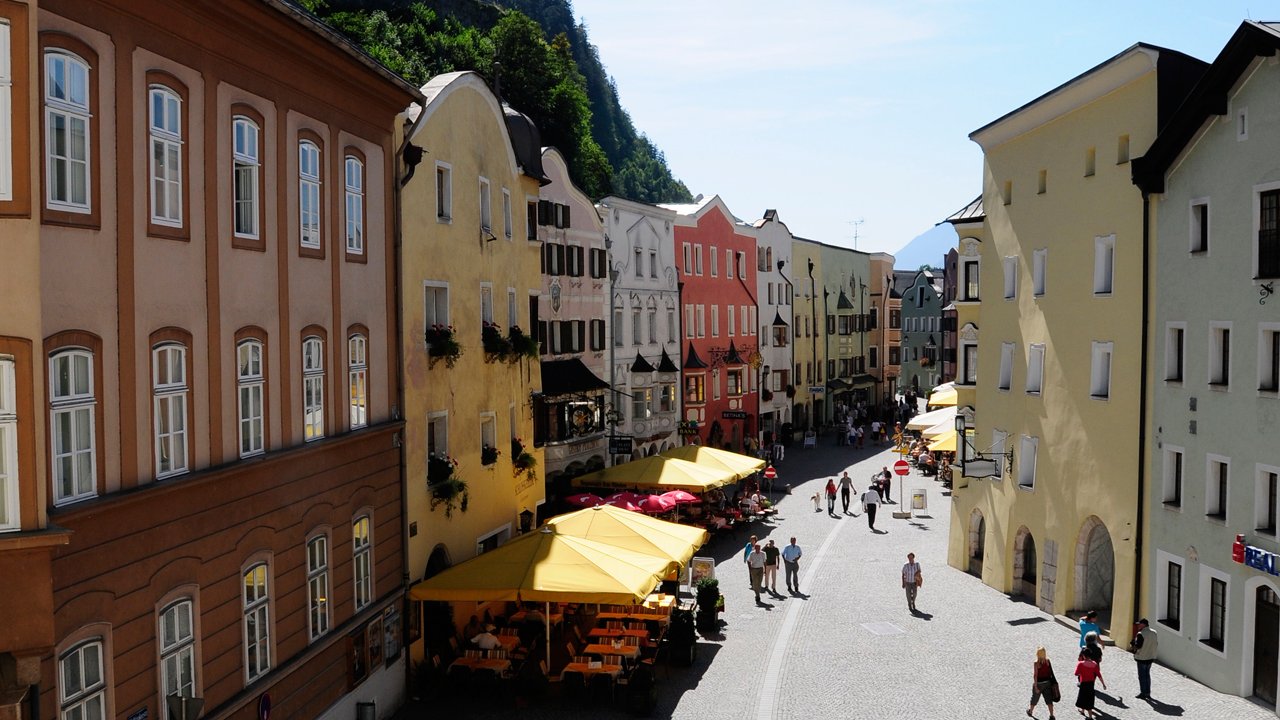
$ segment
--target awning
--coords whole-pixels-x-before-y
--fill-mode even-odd
[[[544,396],[552,397],[560,395],[577,394],[597,390],[607,389],[609,385],[598,377],[578,358],[561,360],[541,361],[541,370]]]
[[[842,390],[849,389],[851,386],[843,380],[837,379],[831,379],[826,382],[826,388],[829,390]]]
[[[649,555],[667,558],[683,566],[688,564],[694,554],[710,537],[703,528],[669,522],[605,505],[556,516],[546,522],[559,533],[587,539]]]
[[[930,451],[943,451],[954,452],[956,449],[956,443],[957,435],[955,430],[951,429],[948,433],[945,433],[935,438],[929,445]]]
[[[781,317],[780,312],[775,311],[775,319],[772,324],[773,327],[789,327],[788,323]]]
[[[664,347],[657,370],[659,373],[675,373],[679,371]]]
[[[632,373],[645,373],[652,372],[656,369],[645,359],[641,353],[637,352],[636,358],[630,369]]]
[[[866,373],[854,375],[850,380],[852,386],[870,385],[875,383],[878,381],[876,377]]]
[[[928,407],[933,407],[956,406],[958,395],[954,385],[949,386],[941,386],[930,395],[927,401]]]
[[[955,407],[946,407],[941,409],[928,412],[918,415],[908,422],[906,427],[910,430],[924,430],[935,426],[942,423],[954,423],[956,411]]]

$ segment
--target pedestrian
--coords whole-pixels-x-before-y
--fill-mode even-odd
[[[877,446],[881,445],[881,423],[878,419],[871,422],[871,433],[873,444]]]
[[[1139,692],[1136,697],[1145,700],[1150,700],[1151,686],[1150,672],[1152,664],[1157,657],[1158,641],[1156,632],[1151,629],[1147,618],[1139,619],[1138,624],[1141,628],[1130,643],[1130,648],[1134,653],[1139,683]]]
[[[839,485],[841,501],[844,513],[849,515],[849,508],[851,492],[855,490],[851,479],[846,470],[842,475]]]
[[[860,449],[864,447],[864,427],[860,424],[855,427],[856,447]]]
[[[1060,690],[1045,648],[1038,647],[1035,654],[1035,660],[1033,664],[1033,687],[1029,707],[1025,713],[1029,716],[1033,716],[1033,712],[1042,695],[1049,712],[1049,720],[1055,720],[1054,709],[1054,703],[1060,699]]]
[[[776,581],[780,552],[774,541],[770,539],[763,549],[766,558],[764,567],[763,582],[764,586],[768,587],[772,594],[777,594]]]
[[[882,502],[889,502],[892,474],[886,466],[882,466],[882,471],[876,476],[878,481],[877,486]]]
[[[836,491],[836,485],[833,478],[829,478],[825,490],[827,501],[829,515],[835,516],[834,507],[835,507]]]
[[[1084,647],[1081,648],[1078,659],[1090,659],[1100,665],[1102,661],[1103,655],[1102,649],[1098,633],[1091,631],[1086,634]]]
[[[1087,634],[1092,631],[1101,636],[1101,629],[1097,622],[1097,612],[1093,610],[1089,610],[1079,621],[1080,637],[1079,643],[1081,648],[1085,647]]]
[[[746,562],[753,548],[758,541],[757,535],[751,535],[745,545],[743,552],[743,561]]]
[[[866,515],[869,529],[875,531],[874,525],[879,497],[875,488],[871,487],[862,495],[862,501]]]
[[[755,595],[756,604],[761,604],[760,595],[762,587],[766,555],[762,552],[760,544],[754,544],[751,552],[748,556],[747,561],[752,589]]]
[[[795,537],[790,537],[790,544],[782,549],[781,556],[784,563],[785,573],[785,580],[787,587],[790,592],[798,594],[800,591],[798,584],[799,561],[802,555],[802,550],[798,545]]]
[[[912,614],[916,612],[915,602],[918,590],[922,585],[923,581],[920,565],[916,562],[914,553],[908,553],[907,560],[902,569],[902,585],[905,591],[908,607]]]
[[[1093,659],[1085,658],[1078,661],[1074,674],[1078,678],[1079,684],[1076,706],[1082,714],[1089,718],[1096,718],[1095,703],[1095,691],[1094,687],[1095,681],[1101,681],[1103,688],[1108,688],[1099,666]]]

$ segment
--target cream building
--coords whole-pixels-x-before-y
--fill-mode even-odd
[[[1012,468],[1000,461],[995,477],[958,479],[953,500],[949,564],[976,574],[993,587],[1030,596],[1044,610],[1065,615],[1096,608],[1116,642],[1127,642],[1136,609],[1139,482],[1143,468],[1139,429],[1143,304],[1143,203],[1130,178],[1129,158],[1141,155],[1154,139],[1161,120],[1176,106],[1204,65],[1190,56],[1139,43],[970,135],[984,150],[983,206],[988,239],[976,244],[983,280],[978,320],[967,337],[979,348],[972,446],[983,453],[1013,452]]]
[[[824,383],[823,360],[826,344],[824,334],[822,290],[823,286],[822,245],[814,241],[793,236],[792,250],[793,272],[793,382],[796,396],[791,399],[793,406],[793,423],[797,442],[802,436],[801,430],[822,424],[828,396]]]
[[[792,411],[788,388],[794,392],[792,363],[793,355],[792,276],[794,272],[791,261],[792,236],[788,228],[779,218],[776,209],[767,209],[762,218],[754,223],[757,233],[756,296],[759,310],[761,366],[759,370],[760,380],[759,441],[776,439],[783,425],[791,422]]]

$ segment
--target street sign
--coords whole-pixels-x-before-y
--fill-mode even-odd
[[[777,473],[775,469],[770,465],[764,470],[763,477],[768,480],[773,480],[777,478]]]
[[[812,394],[819,394],[824,393],[825,387],[821,386],[808,386],[808,392]]]
[[[634,437],[627,435],[621,435],[619,436],[611,436],[609,439],[609,451],[611,455],[629,455],[633,453]]]
[[[893,467],[896,474],[900,476],[907,476],[910,472],[910,466],[908,462],[904,460],[900,460],[895,462]]]
[[[739,410],[726,410],[722,412],[722,417],[725,419],[747,419],[747,412]]]

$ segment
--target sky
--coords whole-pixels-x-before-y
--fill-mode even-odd
[[[1129,1],[989,0],[651,0],[572,0],[575,13],[584,23],[636,126],[663,151],[674,174],[695,194],[720,194],[734,215],[752,221],[773,207],[795,235],[851,247],[870,252],[896,250],[969,202],[981,192],[982,156],[969,133],[1141,41],[1211,61],[1244,19],[1280,20],[1280,3],[1270,0]]]

